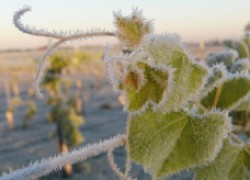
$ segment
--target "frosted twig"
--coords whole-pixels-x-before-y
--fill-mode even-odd
[[[87,159],[88,158],[95,156],[107,151],[112,147],[116,148],[117,147],[122,146],[125,142],[125,135],[118,135],[110,139],[106,140],[105,140],[95,144],[90,144],[86,146],[73,150],[72,152],[61,154],[52,158],[45,159],[30,165],[27,167],[11,172],[8,174],[3,174],[3,175],[0,179],[1,180],[9,180],[16,179],[20,180],[29,179],[35,179],[42,176],[50,173],[50,172],[58,170],[63,168],[66,164],[70,163],[73,164]]]
[[[15,12],[14,16],[13,17],[13,22],[17,29],[18,29],[22,32],[28,34],[38,36],[48,37],[58,39],[67,39],[69,40],[78,39],[96,36],[114,36],[116,35],[112,32],[107,32],[103,30],[93,30],[90,32],[84,32],[80,30],[74,31],[61,31],[59,32],[54,30],[53,32],[49,32],[48,30],[44,29],[37,29],[34,27],[32,28],[27,25],[23,25],[23,24],[21,21],[21,17],[27,12],[31,11],[31,7],[25,6],[23,8]]]
[[[55,43],[46,50],[45,52],[40,58],[38,62],[39,62],[37,70],[34,81],[33,86],[35,95],[39,98],[43,98],[43,96],[41,92],[40,93],[40,89],[39,87],[40,83],[41,83],[45,65],[46,60],[49,55],[53,54],[53,53],[59,45],[63,43],[64,41],[65,40],[61,40]]]
[[[120,171],[119,167],[117,165],[114,161],[114,157],[113,153],[114,147],[111,147],[108,151],[107,155],[108,161],[109,164],[111,168],[118,177],[122,180],[127,180],[127,179],[124,173]]]
[[[126,157],[125,171],[125,173],[124,173],[127,178],[129,176],[129,174],[131,167],[131,157],[127,154]],[[129,152],[125,152],[127,153]]]
[[[120,171],[119,167],[117,165],[114,160],[113,150],[117,147],[113,146],[111,147],[110,148],[107,153],[108,162],[111,168],[116,175],[122,180],[134,180],[130,177],[129,176],[129,172],[131,164],[130,157],[128,156],[126,156],[126,160],[125,171],[124,173]],[[126,143],[125,140],[124,143]]]
[[[28,25],[24,26],[21,21],[21,17],[27,12],[31,11],[31,7],[25,6],[23,8],[15,12],[14,16],[13,17],[13,22],[17,29],[18,29],[24,33],[32,35],[41,36],[57,38],[62,38],[62,36],[57,36],[55,32],[51,33],[47,31],[44,29],[39,29],[39,30],[35,28],[30,28]]]

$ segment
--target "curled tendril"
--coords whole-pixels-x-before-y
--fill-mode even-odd
[[[92,29],[91,31],[87,31],[85,32],[80,30],[72,31],[59,31],[61,32],[56,31],[50,32],[46,29],[42,29],[32,28],[27,25],[23,25],[21,21],[21,17],[26,13],[30,11],[31,11],[31,7],[25,6],[23,8],[15,12],[13,19],[14,24],[18,30],[19,29],[22,32],[28,34],[37,36],[48,37],[52,38],[57,39],[57,41],[49,47],[41,57],[39,60],[39,63],[37,72],[35,76],[34,83],[33,82],[34,91],[38,98],[42,98],[43,97],[39,87],[43,74],[45,63],[48,57],[62,44],[68,41],[78,40],[90,38],[95,37],[111,36],[115,36],[115,33],[106,31],[101,29]]]

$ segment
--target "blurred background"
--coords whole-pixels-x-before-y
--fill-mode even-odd
[[[47,47],[53,43],[53,39],[30,36],[22,33],[15,28],[12,21],[13,13],[25,5],[30,5],[33,11],[26,14],[22,19],[23,23],[40,28],[46,28],[50,31],[55,30],[91,30],[91,28],[103,28],[109,31],[114,31],[113,18],[113,11],[121,11],[125,15],[130,14],[132,9],[137,7],[143,10],[143,16],[154,21],[154,33],[178,33],[196,60],[204,60],[209,54],[224,50],[224,42],[239,41],[250,29],[250,0],[244,0],[212,0],[208,1],[192,0],[171,1],[167,0],[132,0],[122,1],[108,0],[104,1],[64,0],[48,1],[9,0],[0,2],[0,162],[0,173],[10,170],[23,167],[36,160],[49,157],[61,152],[65,152],[77,146],[99,141],[125,131],[127,114],[123,111],[121,98],[112,91],[112,87],[108,80],[103,59],[104,48],[107,44],[111,45],[114,53],[121,49],[116,38],[100,38],[68,43],[60,47],[56,53],[50,57],[42,84],[42,92],[46,95],[42,100],[35,98],[32,86],[32,81],[36,71],[37,61]],[[73,166],[69,165],[61,171],[49,175],[40,179],[98,179],[118,179],[112,172],[108,165],[105,155],[101,155]],[[132,176],[138,179],[151,179],[139,166],[133,164]],[[115,151],[115,158],[122,170],[125,163],[125,151],[122,147]],[[174,179],[191,179],[192,173],[186,173],[172,177]]]

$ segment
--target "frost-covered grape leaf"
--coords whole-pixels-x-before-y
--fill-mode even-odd
[[[248,145],[242,146],[238,144],[234,143],[233,143],[228,139],[227,138],[224,142],[223,148],[222,149],[216,158],[212,163],[207,166],[200,168],[196,171],[195,180],[246,180],[250,179],[250,146]]]
[[[250,69],[250,63],[249,59],[240,59],[234,63],[230,70],[230,72],[235,73],[239,72],[248,73]]]
[[[250,41],[249,37],[245,37],[241,42],[236,42],[231,40],[227,40],[223,42],[224,45],[229,48],[233,50],[236,50],[238,52],[239,58],[249,58],[250,42]],[[223,58],[224,59],[223,61],[227,59]],[[230,67],[230,65],[228,64],[229,66],[227,67]],[[215,63],[217,62],[215,61],[214,61]]]
[[[219,81],[217,80],[221,80],[220,79],[225,77],[225,73],[226,71],[224,66],[213,66],[215,67],[211,68],[211,75],[210,73],[207,79],[206,84],[204,86],[205,91],[215,84],[217,82]]]
[[[211,67],[217,64],[223,63],[228,69],[232,66],[238,57],[238,53],[235,50],[231,49],[230,50],[226,50],[221,52],[212,53],[207,56],[206,59],[206,63]]]
[[[243,41],[241,41],[238,45],[237,50],[239,54],[239,57],[242,58],[249,58],[249,50],[247,44]]]
[[[203,84],[204,80],[204,78],[207,74],[207,70],[202,66],[198,64],[192,62],[187,55],[182,52],[178,51],[174,52],[172,57],[172,61],[169,65],[173,68],[174,68],[173,85],[171,90],[168,94],[166,100],[161,103],[161,105],[162,109],[166,112],[170,112],[172,110],[176,111],[181,108],[182,105],[185,104],[190,97],[195,95],[199,90]]]
[[[249,50],[250,50],[250,36],[248,35],[244,37],[243,40],[246,45],[247,45]]]
[[[167,34],[163,35],[159,35],[146,37],[144,41],[144,46],[145,50],[154,63],[160,66],[165,66],[173,68],[173,83],[171,86],[171,91],[164,97],[166,97],[160,104],[161,109],[166,112],[174,111],[178,111],[182,106],[184,104],[188,101],[190,97],[194,96],[199,90],[203,84],[204,80],[204,77],[208,74],[207,69],[203,66],[192,61],[193,60],[189,57],[184,49],[179,37],[172,34]]]
[[[249,111],[250,109],[250,94],[248,98],[245,98],[247,99],[241,102],[243,103],[241,103],[234,109],[237,111]]]
[[[131,158],[137,163],[141,164],[152,173],[153,178],[157,178],[173,174],[185,169],[192,168],[202,165],[214,159],[216,154],[221,146],[223,140],[229,129],[229,122],[226,116],[222,113],[211,113],[200,117],[196,117],[184,111],[166,113],[156,112],[148,108],[144,113],[137,115],[131,117],[128,128],[128,152]]]
[[[129,72],[125,77],[122,83],[121,87],[124,88],[126,96],[126,104],[129,111],[135,111],[139,110],[148,103],[152,103],[157,104],[162,100],[164,92],[167,91],[169,76],[169,72],[166,70],[162,70],[155,68],[153,68],[148,65],[144,63],[138,63],[137,65],[139,69],[143,71],[143,76],[145,77],[140,77],[140,74],[137,72]],[[140,86],[142,79],[145,79],[145,82],[141,85]]]
[[[145,109],[150,103],[155,110],[160,109],[165,112],[177,111],[193,97],[198,94],[199,91],[204,83],[204,80],[208,72],[207,68],[200,64],[193,61],[188,55],[177,38],[173,38],[173,35],[162,35],[160,36],[154,35],[144,37],[142,44],[142,49],[125,56],[122,62],[125,68],[121,71],[123,75],[121,79],[114,77],[118,79],[118,83],[115,83],[115,87],[119,89],[126,99],[126,106],[129,112],[138,112]]]
[[[209,109],[214,108],[225,109],[229,109],[231,110],[235,108],[238,104],[239,103],[245,99],[250,91],[250,78],[246,76],[235,75],[231,77],[226,79],[220,83],[218,83],[216,87],[204,97],[200,100],[203,106],[208,108]]]
[[[134,9],[131,16],[127,16],[127,17],[121,15],[121,13],[114,13],[114,17],[115,19],[114,23],[117,28],[116,36],[117,34],[117,36],[120,40],[122,42],[127,46],[131,48],[139,45],[144,35],[149,33],[152,32],[152,22],[143,18],[141,11],[135,10]]]

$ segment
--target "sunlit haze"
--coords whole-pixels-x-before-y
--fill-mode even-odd
[[[61,30],[90,29],[94,27],[101,28],[112,31],[114,30],[113,21],[113,11],[121,10],[123,14],[129,14],[134,6],[142,9],[145,17],[154,20],[155,32],[159,33],[166,32],[175,32],[181,35],[184,41],[192,42],[196,42],[214,40],[222,40],[227,38],[234,39],[240,38],[243,34],[245,25],[250,21],[250,0],[211,0],[207,1],[203,0],[153,0],[128,0],[124,1],[110,0],[101,1],[95,0],[90,1],[78,0],[45,0],[41,1],[15,0],[10,0],[6,1],[1,1],[0,6],[0,33],[0,49],[27,48],[34,48],[46,45],[49,41],[44,38],[32,37],[18,31],[14,26],[12,21],[12,17],[15,11],[23,7],[23,5],[30,5],[33,11],[28,13],[23,17],[23,23],[40,28],[46,27],[49,30]],[[103,44],[115,42],[115,39],[99,39],[80,43],[83,44]]]

